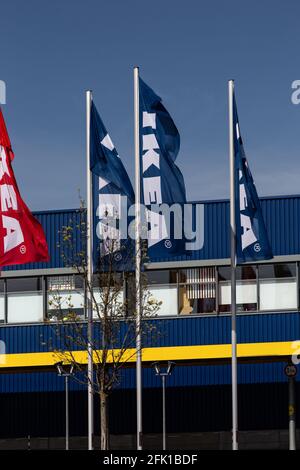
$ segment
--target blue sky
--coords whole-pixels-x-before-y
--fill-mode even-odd
[[[7,103],[3,108],[15,154],[14,169],[23,198],[32,210],[74,207],[78,206],[78,188],[85,196],[85,89],[92,89],[99,112],[132,178],[133,174],[133,65],[140,65],[142,78],[162,97],[181,134],[181,149],[177,162],[184,175],[189,200],[229,197],[228,163],[227,81],[234,77],[241,129],[250,166],[260,195],[300,193],[300,107],[291,103],[291,82],[300,78],[299,33],[300,4],[298,0],[254,0],[250,1],[224,0],[53,0],[49,2],[37,0],[11,0],[1,5],[0,78],[7,84]]]

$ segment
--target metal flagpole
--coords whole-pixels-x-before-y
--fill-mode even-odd
[[[288,379],[289,395],[289,450],[296,450],[296,408],[295,397],[296,395],[295,390],[296,386],[295,381],[295,377],[289,377]]]
[[[136,378],[137,422],[137,450],[142,450],[142,370],[141,317],[141,224],[140,201],[140,156],[139,133],[139,68],[134,66],[134,131],[135,153],[135,236],[136,240],[135,244],[136,262],[135,266],[136,288]]]
[[[162,394],[163,394],[162,398],[163,416],[163,450],[166,450],[166,375],[162,375]]]
[[[66,421],[66,438],[65,449],[68,450],[69,450],[69,377],[67,374],[65,377],[65,403],[66,411],[65,409],[66,415],[65,417]]]
[[[232,360],[232,450],[238,450],[238,407],[237,384],[237,346],[236,323],[236,234],[235,211],[235,170],[234,147],[233,110],[234,81],[230,80],[228,83],[229,101],[229,143],[230,165],[230,218],[231,240],[231,321],[231,338]]]
[[[91,288],[92,290],[92,273],[93,269],[92,250],[92,186],[90,166],[90,120],[92,97],[92,92],[87,90],[86,95],[86,149],[87,171],[87,290],[86,295],[88,327],[88,449],[93,450],[93,363],[92,332],[93,328],[92,299]]]

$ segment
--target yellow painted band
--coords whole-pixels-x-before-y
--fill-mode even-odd
[[[198,361],[213,360],[218,361],[231,358],[231,344],[221,344],[219,345],[207,345],[185,346],[147,348],[143,349],[142,354],[143,362],[165,361],[169,360],[180,361]],[[67,353],[51,352],[40,352],[38,353],[28,353],[8,354],[0,355],[0,369],[47,367],[52,366],[57,362],[66,358]],[[237,349],[237,354],[239,358],[279,358],[285,356],[291,356],[295,351],[294,342],[269,342],[267,343],[246,343],[238,344]],[[119,362],[135,363],[135,349],[129,349],[125,353],[117,350],[113,352],[116,359],[121,354]],[[83,351],[75,351],[71,353],[77,363],[87,364],[87,352]],[[94,359],[97,363],[101,358],[101,353],[94,353]],[[108,362],[113,362],[112,352],[110,352],[108,358]]]

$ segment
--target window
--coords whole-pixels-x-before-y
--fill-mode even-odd
[[[216,284],[215,267],[204,267],[202,268],[193,268],[180,271],[179,280],[180,284],[179,291],[179,314],[184,315],[195,313],[211,313],[216,311]]]
[[[55,276],[47,278],[47,304],[48,318],[54,321],[62,318],[66,319],[69,315],[73,315],[83,317],[84,315],[84,293],[83,280],[80,275],[70,275],[68,276]]]
[[[177,271],[175,270],[156,270],[154,271],[147,271],[146,276],[148,285],[157,284],[165,285],[168,284],[176,284],[177,282]]]
[[[29,277],[27,278],[23,278],[7,279],[7,288],[8,322],[12,323],[27,322],[36,322],[43,321],[43,299],[41,277]]]
[[[229,265],[218,267],[214,266],[200,267],[188,269],[145,270],[142,274],[150,299],[161,303],[155,315],[164,317],[180,315],[230,313],[231,309],[231,269]],[[0,279],[0,324],[6,321],[13,323],[43,321],[43,312],[47,309],[47,315],[50,320],[68,319],[75,315],[78,319],[84,318],[85,308],[85,293],[83,276],[73,274],[60,276],[36,276],[17,278],[6,277]],[[263,264],[238,266],[236,270],[236,290],[237,312],[264,312],[296,310],[298,306],[299,289],[297,271],[300,264],[294,263]],[[112,284],[110,314],[113,308],[116,315],[131,315],[136,311],[135,296],[135,272],[115,273]],[[108,276],[103,272],[101,276],[95,275],[93,281],[95,301],[103,308],[103,295]],[[98,317],[96,308],[94,310],[94,318]]]
[[[104,307],[106,303],[108,315],[121,316],[125,310],[124,303],[125,299],[124,292],[124,278],[123,273],[117,272],[103,272],[93,275],[93,294],[94,298],[93,311],[93,317],[96,319],[102,316]],[[111,285],[107,290],[107,286]]]
[[[93,317],[98,320],[103,314],[104,306],[106,305],[108,315],[113,315],[113,317],[121,316],[125,313],[124,300],[124,294],[123,289],[110,287],[107,291],[104,286],[103,288],[94,288],[93,293],[94,298],[93,309]]]
[[[177,291],[177,271],[159,270],[161,271],[148,271],[142,274],[142,282],[144,285],[144,290],[142,287],[142,295],[147,296],[148,301],[162,302],[156,313],[157,316],[173,316],[178,314]],[[127,315],[131,315],[136,310],[135,281],[135,277],[133,273],[127,273],[125,277],[125,283]]]
[[[74,290],[75,288],[75,276],[55,276],[48,278],[48,290],[54,292],[59,291]]]
[[[272,310],[295,309],[297,308],[297,290],[296,267],[296,263],[291,263],[287,264],[283,264],[259,265],[259,282],[260,304],[260,310],[268,311]]]
[[[173,316],[178,314],[177,293],[177,284],[173,285],[164,285],[148,286],[149,296],[149,300],[153,299],[157,302],[162,302],[158,309],[157,315],[162,316]]]
[[[161,303],[157,312],[157,316],[173,316],[178,314],[177,282],[177,270],[155,270],[153,271],[149,271],[146,273],[147,285],[147,289],[149,293],[149,300],[154,300],[159,303]]]
[[[236,297],[237,311],[243,312],[250,311],[257,311],[257,270],[255,266],[246,265],[244,266],[238,266],[236,270]],[[219,312],[231,312],[231,268],[227,266],[218,268],[219,292]]]
[[[123,280],[123,273],[115,272],[107,273],[101,272],[103,273],[94,274],[93,277],[93,287],[98,288],[105,286],[109,284],[112,286],[115,286],[119,288],[121,287],[119,286],[123,286],[124,281]]]
[[[4,286],[4,281],[2,278],[0,281],[0,323],[3,323],[5,320],[5,303]]]

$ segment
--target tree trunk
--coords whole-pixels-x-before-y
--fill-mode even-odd
[[[101,450],[109,450],[109,432],[108,411],[108,396],[105,392],[101,391],[99,395],[100,395],[100,446]]]

